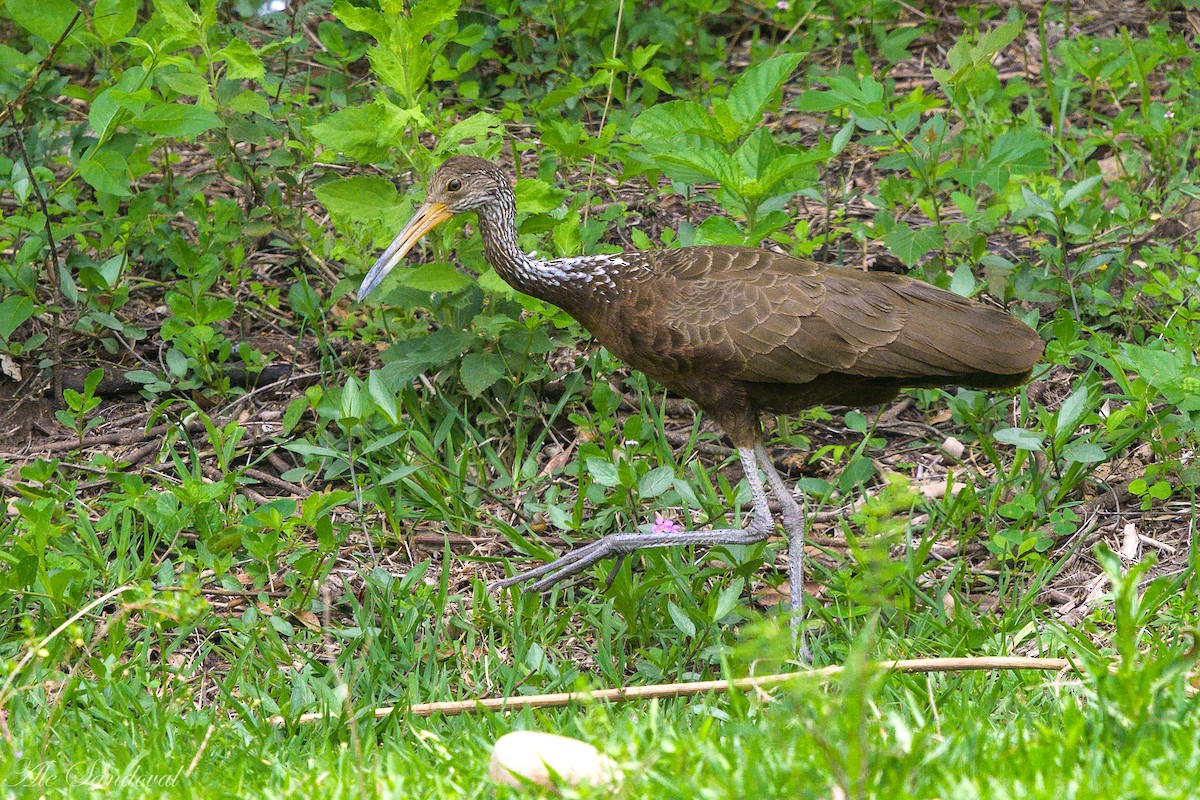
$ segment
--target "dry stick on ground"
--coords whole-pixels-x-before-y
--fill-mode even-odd
[[[846,668],[840,664],[819,669],[735,679],[624,687],[610,689],[502,698],[486,698],[470,700],[416,704],[409,707],[388,706],[375,709],[372,715],[376,718],[386,717],[397,711],[423,717],[441,714],[449,716],[486,711],[512,712],[527,708],[556,708],[589,701],[625,702],[639,700],[726,693],[736,690],[761,689],[794,680],[807,679],[826,681],[840,676]],[[906,673],[931,673],[981,671],[1039,670],[1059,672],[1076,668],[1068,659],[1010,656],[990,657],[909,659],[879,664],[878,668],[891,672]],[[293,723],[306,723],[327,719],[330,715],[323,712],[301,714]],[[287,722],[280,715],[269,718],[269,724],[281,725]]]

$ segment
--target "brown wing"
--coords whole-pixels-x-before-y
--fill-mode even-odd
[[[750,382],[795,384],[808,382],[828,373],[919,381],[923,378],[990,374],[1015,375],[1028,371],[1041,355],[1042,342],[1031,329],[1005,313],[903,276],[831,267],[753,248],[687,248],[662,254],[655,268],[674,277],[671,295],[662,304],[661,324],[677,332],[673,338],[700,352],[721,353],[732,378]]]

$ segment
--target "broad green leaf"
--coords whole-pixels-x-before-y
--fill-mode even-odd
[[[362,221],[379,220],[388,221],[391,212],[400,202],[399,194],[391,182],[378,176],[359,175],[330,181],[317,185],[313,191],[317,198],[334,217]]]
[[[496,116],[483,112],[479,112],[457,123],[441,136],[434,151],[435,155],[440,155],[453,149],[462,142],[469,139],[474,139],[480,142],[502,133],[502,126],[500,121]]]
[[[713,622],[719,622],[729,615],[740,603],[740,599],[745,583],[744,578],[737,578],[719,594],[717,604],[713,616]]]
[[[635,118],[630,129],[630,138],[647,146],[656,141],[672,141],[682,134],[693,134],[716,141],[725,142],[722,130],[707,110],[699,104],[691,101],[677,100],[656,105],[644,111]]]
[[[1107,457],[1103,449],[1099,446],[1093,443],[1082,441],[1075,441],[1067,445],[1062,452],[1062,459],[1069,463],[1096,463],[1105,461]]]
[[[1033,431],[1011,427],[996,431],[993,436],[997,441],[1014,446],[1021,450],[1034,451],[1042,451],[1042,435]]]
[[[556,188],[546,182],[539,179],[524,179],[519,181],[514,188],[517,208],[527,213],[545,213],[560,207],[569,196],[568,192]]]
[[[28,320],[33,314],[35,305],[27,295],[11,295],[0,302],[0,339],[6,342],[16,329]]]
[[[331,6],[331,11],[338,20],[352,30],[369,34],[378,40],[382,40],[387,36],[390,29],[384,17],[378,12],[371,9],[354,6],[347,0],[338,0]]]
[[[152,106],[132,123],[151,134],[180,138],[189,138],[214,128],[223,127],[224,123],[212,112],[199,106],[177,103]]]
[[[140,115],[147,104],[154,100],[154,95],[146,88],[139,88],[144,78],[144,73],[139,66],[128,70],[118,83],[97,95],[88,113],[88,120],[93,130],[100,134],[106,134],[113,123],[113,119],[118,119],[118,124],[131,116]],[[123,111],[128,113],[118,118],[118,114]]]
[[[441,368],[458,359],[475,340],[473,333],[449,328],[442,328],[425,336],[395,342],[383,355],[387,362],[379,372],[391,391],[396,392],[420,374],[431,368]]]
[[[590,457],[585,459],[584,466],[594,482],[606,487],[615,487],[619,485],[619,476],[617,467],[611,462],[599,457]]]
[[[952,276],[950,286],[950,291],[963,297],[970,298],[975,291],[976,282],[974,274],[969,264],[963,263],[956,268]]]
[[[331,114],[309,128],[310,132],[322,145],[335,151],[339,154],[362,163],[373,163],[387,159],[390,147],[380,135],[387,114],[385,107],[377,103],[352,106]]]
[[[944,240],[941,229],[935,225],[929,225],[914,229],[902,223],[898,223],[896,227],[885,237],[885,245],[908,266],[913,266],[928,252],[942,246]]]
[[[673,468],[666,466],[660,466],[643,475],[638,481],[638,494],[643,498],[652,498],[658,496],[673,486],[675,477]]]
[[[136,23],[139,0],[97,0],[93,10],[92,19],[94,29],[98,37],[107,45],[114,44],[128,33]]]
[[[748,178],[737,167],[730,157],[718,151],[696,150],[678,150],[680,151],[655,153],[654,160],[667,175],[673,179],[684,183],[693,184],[715,181],[736,189],[741,188]]]
[[[794,53],[778,56],[749,69],[742,74],[727,98],[727,103],[733,117],[742,125],[742,135],[761,122],[762,116],[771,100],[787,81],[803,58],[803,55]]]
[[[97,191],[123,197],[132,196],[129,188],[130,180],[127,163],[124,156],[112,150],[93,148],[79,166],[81,177]]]
[[[459,376],[464,388],[471,397],[478,397],[504,376],[505,371],[503,358],[499,355],[494,353],[472,353],[462,357],[459,367]]]
[[[226,77],[233,80],[248,79],[260,81],[264,78],[265,70],[261,57],[250,45],[243,40],[235,38],[215,54],[213,60],[226,62]]]
[[[452,265],[445,262],[434,262],[399,272],[399,281],[402,285],[428,292],[439,292],[446,293],[458,291],[473,283],[472,278],[456,270]]]
[[[4,5],[4,12],[21,27],[48,43],[53,43],[58,40],[79,11],[79,7],[70,0],[13,0]],[[85,17],[81,14],[75,25],[72,36],[86,26]]]

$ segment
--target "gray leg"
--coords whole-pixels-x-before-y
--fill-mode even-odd
[[[604,559],[628,554],[641,549],[686,545],[709,545],[752,544],[765,540],[774,528],[764,487],[756,466],[756,450],[749,448],[738,448],[739,454],[752,495],[754,507],[750,521],[744,528],[707,530],[649,534],[633,533],[617,533],[606,536],[590,544],[577,548],[552,562],[497,582],[495,586],[501,589],[535,579],[528,589],[541,592],[563,579],[578,573]],[[771,467],[767,473],[769,479],[773,471]]]
[[[804,571],[803,567],[806,527],[804,513],[787,485],[774,467],[773,462],[764,445],[760,443],[755,446],[755,454],[767,478],[767,482],[780,503],[784,529],[788,539],[790,598],[792,615],[791,620],[794,641],[797,645],[797,652],[807,661],[811,660],[805,643],[803,625]]]

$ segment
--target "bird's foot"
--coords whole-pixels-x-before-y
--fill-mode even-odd
[[[621,533],[611,534],[567,553],[554,561],[496,582],[492,585],[500,590],[530,581],[529,591],[541,592],[607,558],[625,556],[638,550],[671,546],[751,544],[766,540],[774,526],[769,516],[764,519],[755,514],[745,528],[741,528],[642,534],[638,533]]]

